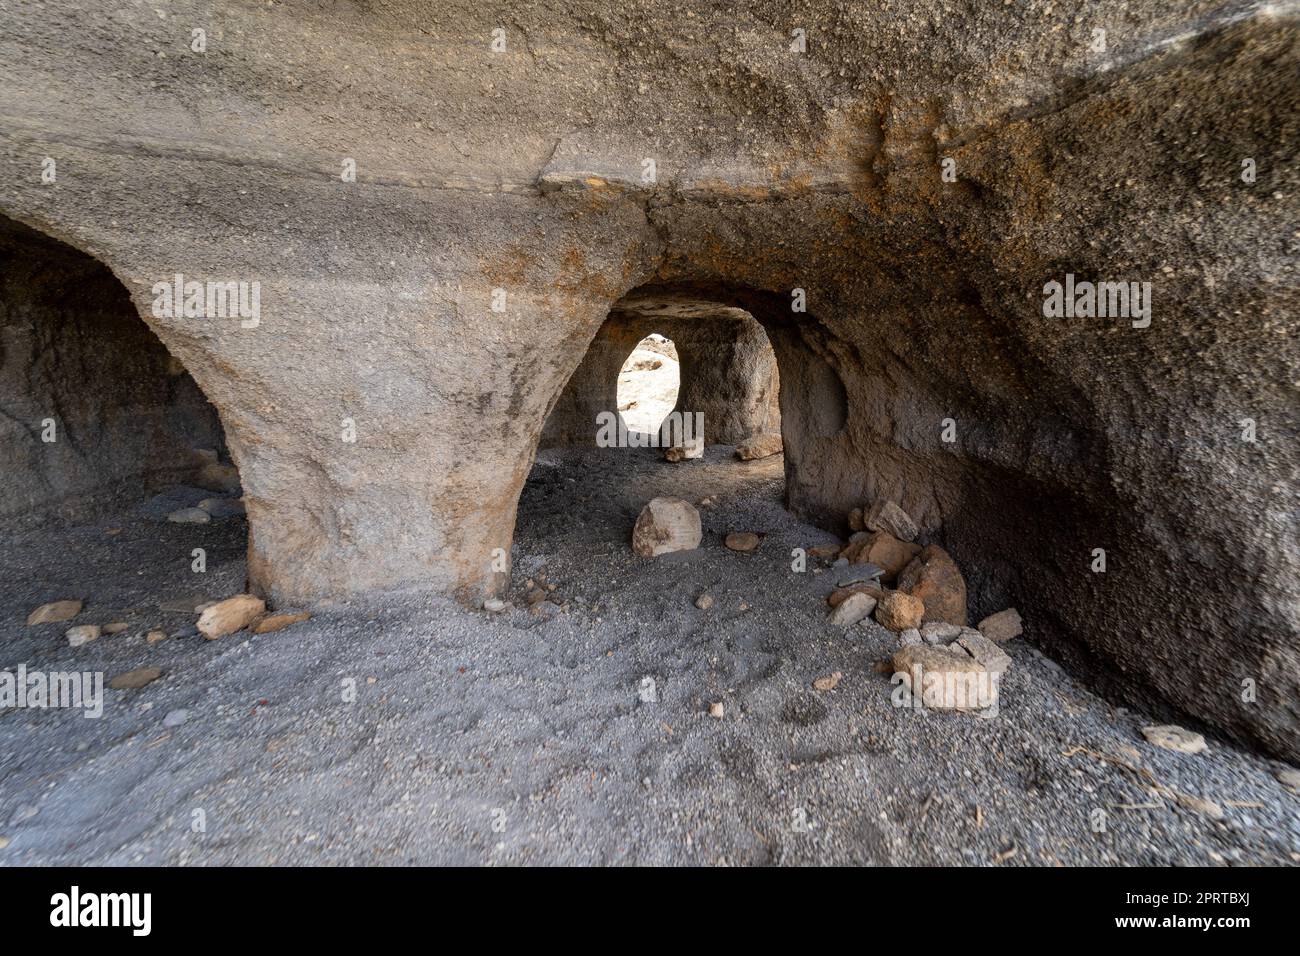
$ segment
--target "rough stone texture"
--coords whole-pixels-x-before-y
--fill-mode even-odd
[[[967,591],[964,578],[956,563],[947,552],[935,545],[927,545],[898,576],[897,588],[921,599],[925,604],[925,622],[943,622],[964,627],[967,622]]]
[[[666,553],[693,549],[699,546],[702,536],[702,526],[699,512],[688,502],[674,497],[660,497],[652,500],[645,505],[637,519],[632,535],[632,549],[635,554],[644,557],[653,557]]]
[[[924,618],[925,608],[921,599],[901,591],[886,591],[880,599],[875,610],[876,620],[885,627],[894,631],[904,631],[918,628]]]
[[[945,648],[909,643],[901,647],[892,658],[893,671],[912,692],[918,696],[926,707],[943,709],[973,710],[996,703],[996,684],[984,677],[986,670],[979,662],[965,653]],[[981,688],[980,681],[986,681]]]
[[[886,533],[903,542],[911,542],[917,536],[918,528],[908,514],[895,503],[884,499],[878,499],[862,517],[863,526],[868,530]]]
[[[4,463],[4,494],[0,496],[0,528],[29,527],[51,519],[87,520],[125,501],[171,484],[195,481],[206,464],[193,449],[221,446],[221,428],[216,411],[139,317],[126,288],[104,265],[58,241],[0,214],[0,462]]]
[[[1023,623],[1017,610],[1012,607],[998,612],[987,617],[980,621],[978,629],[986,638],[999,643],[1003,643],[1021,635],[1023,631]]]
[[[901,541],[886,532],[878,531],[852,542],[844,550],[841,556],[846,557],[852,564],[869,563],[879,566],[884,572],[882,580],[893,581],[922,550],[921,546]]]
[[[420,3],[290,5],[173,3],[163,19],[147,4],[103,13],[88,0],[5,6],[0,19],[0,212],[99,259],[147,314],[152,284],[172,274],[263,282],[262,323],[148,317],[146,322],[219,410],[247,493],[251,587],[284,603],[402,587],[438,590],[475,605],[506,583],[493,554],[510,548],[517,500],[546,419],[613,306],[646,282],[749,313],[763,326],[777,356],[789,508],[834,531],[862,500],[895,499],[969,574],[977,616],[1015,601],[1050,652],[1106,688],[1190,713],[1241,739],[1300,760],[1300,549],[1295,548],[1296,376],[1297,65],[1295,5],[1172,0],[1027,5],[978,0],[952,15],[920,0],[878,6],[815,0],[792,15],[787,4],[516,4],[507,19],[508,51],[488,49],[501,16],[493,7]],[[1114,319],[1044,319],[1042,285],[1065,275],[1154,283],[1151,327]],[[4,407],[15,429],[4,460],[34,456],[42,402]],[[25,510],[81,494],[88,471],[72,461],[49,472],[66,478]],[[189,53],[189,24],[213,25],[207,54]],[[806,54],[788,49],[793,19],[809,30]],[[1109,29],[1106,53],[1089,52],[1092,25]],[[1242,679],[1258,681],[1259,702],[1240,706]],[[25,300],[36,276],[6,268]],[[41,182],[44,156],[58,159],[58,183]],[[1108,572],[1089,572],[1092,549],[1106,549]],[[357,182],[340,181],[342,159],[356,159]],[[1257,182],[1240,180],[1243,157],[1256,161]],[[1257,423],[1257,441],[1242,441],[1242,418]],[[343,419],[356,423],[357,441],[339,439]],[[956,182],[940,178],[942,160],[955,160]],[[493,289],[505,290],[505,312],[491,311]],[[656,160],[657,180],[643,182],[644,158]],[[796,287],[808,310],[791,312]]]
[[[953,642],[962,649],[989,671],[1004,672],[1011,664],[1011,658],[995,643],[978,632],[969,630]]]

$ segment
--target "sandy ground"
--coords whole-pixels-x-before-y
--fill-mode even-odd
[[[1273,777],[1282,766],[1212,739],[1209,753],[1191,756],[1159,750],[1142,739],[1143,716],[1102,702],[1033,649],[1034,623],[1008,648],[1015,662],[1003,685],[1001,715],[993,719],[894,708],[889,680],[870,668],[894,649],[894,636],[870,623],[843,632],[825,623],[825,598],[840,570],[792,572],[790,550],[832,540],[781,509],[781,459],[743,463],[714,446],[703,461],[669,466],[647,449],[551,453],[540,459],[523,496],[515,554],[515,606],[522,607],[524,579],[546,577],[567,610],[547,622],[516,608],[497,616],[409,595],[316,608],[313,620],[273,634],[144,642],[149,627],[181,632],[196,616],[185,607],[239,591],[244,574],[242,518],[201,527],[164,524],[141,510],[93,525],[6,538],[0,545],[0,669],[122,671],[153,664],[164,676],[139,691],[108,691],[100,720],[65,710],[0,710],[0,864],[549,863],[726,864],[1290,864],[1300,859],[1300,801]],[[643,501],[662,493],[719,499],[703,511],[705,534],[700,550],[651,560],[629,553],[630,528]],[[86,599],[77,623],[128,622],[129,630],[73,650],[61,624],[22,626],[33,606],[64,596]],[[1170,790],[1219,802],[1221,822],[1150,792],[1138,773],[1074,747],[1126,761]],[[757,552],[734,554],[720,545],[731,529],[763,532]],[[814,691],[811,681],[838,670],[843,676],[834,691]],[[205,575],[189,570],[195,546],[209,550]],[[644,678],[653,678],[658,701],[640,699]],[[693,605],[703,590],[716,599],[708,612]],[[164,727],[165,715],[183,708],[186,722]],[[1104,833],[1090,826],[1097,808],[1107,812]],[[714,701],[725,705],[722,720],[706,714]]]

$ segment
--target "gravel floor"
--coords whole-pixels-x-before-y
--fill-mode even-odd
[[[160,522],[160,504],[96,524],[0,539],[0,669],[121,672],[153,664],[164,676],[138,691],[106,690],[102,719],[67,710],[0,710],[0,864],[578,863],[695,864],[1289,864],[1300,861],[1300,801],[1274,777],[1283,766],[1212,739],[1209,753],[1193,756],[1158,750],[1139,735],[1144,718],[1097,698],[1033,649],[1034,621],[1015,643],[996,719],[894,708],[889,678],[871,671],[895,646],[894,636],[870,623],[843,632],[825,623],[825,603],[839,570],[792,572],[790,550],[832,540],[781,509],[781,459],[742,464],[716,446],[703,461],[668,466],[649,451],[610,450],[543,454],[522,497],[515,553],[514,609],[496,616],[410,595],[312,608],[314,619],[271,635],[144,642],[147,629],[184,632],[195,605],[242,589],[246,526],[238,517],[203,527]],[[639,506],[657,493],[718,500],[704,514],[704,543],[694,552],[648,560],[633,557],[627,543]],[[69,596],[87,602],[75,623],[127,622],[128,630],[71,650],[61,624],[22,626],[35,605]],[[521,610],[528,577],[549,581],[564,611],[548,621]],[[1149,791],[1150,779],[1171,791],[1218,802],[1222,821]],[[731,553],[720,542],[731,529],[765,533],[756,553]],[[813,691],[811,681],[838,670],[844,676],[833,691]],[[189,568],[195,546],[208,549],[205,575]],[[640,700],[646,677],[653,678],[657,702]],[[707,612],[693,606],[704,590],[716,600]],[[1104,833],[1091,826],[1097,808],[1107,812]],[[165,727],[166,714],[186,710],[185,722]]]

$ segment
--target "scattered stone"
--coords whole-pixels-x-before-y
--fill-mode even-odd
[[[484,601],[483,605],[483,609],[490,613],[502,613],[506,608],[506,602],[499,598],[493,597]]]
[[[754,436],[742,442],[736,446],[736,456],[742,460],[756,460],[782,453],[783,449],[782,438],[778,433]]]
[[[856,541],[851,541],[841,554],[855,564],[868,562],[882,569],[882,580],[891,581],[913,561],[923,551],[920,546],[901,541],[887,532],[874,532]]]
[[[1275,771],[1275,777],[1281,784],[1294,792],[1300,792],[1300,770],[1290,767],[1285,767]]]
[[[920,634],[925,643],[936,646],[949,644],[963,634],[963,628],[959,626],[942,622],[932,622],[921,625]]]
[[[724,542],[725,546],[732,551],[745,552],[752,551],[758,547],[760,539],[757,534],[750,532],[732,532],[727,535]]]
[[[128,624],[124,622],[114,622],[103,625],[102,629],[102,633],[106,635],[111,635],[120,633],[128,629]]]
[[[265,615],[255,622],[250,629],[253,634],[262,634],[276,632],[297,623],[305,622],[311,618],[310,612],[301,612],[291,613],[286,612]]]
[[[108,682],[108,686],[113,689],[140,689],[163,675],[161,669],[154,667],[141,667],[121,674],[113,678]]]
[[[196,507],[205,511],[214,519],[219,520],[237,516],[245,516],[246,508],[242,498],[208,498],[199,502]]]
[[[540,603],[547,599],[547,592],[543,589],[535,586],[529,590],[525,596],[526,603],[530,606]]]
[[[1003,643],[1023,634],[1022,620],[1016,609],[1011,608],[996,613],[985,618],[978,624],[978,630],[987,638],[998,643]]]
[[[83,602],[79,600],[61,600],[41,605],[29,614],[26,623],[28,627],[40,624],[60,622],[69,620],[77,615],[83,607]]]
[[[919,598],[925,603],[925,622],[944,622],[965,627],[967,623],[966,584],[960,570],[947,552],[935,545],[929,545],[899,574],[897,588]]]
[[[837,587],[842,588],[858,585],[865,585],[881,590],[880,578],[884,570],[873,564],[868,563],[859,565],[850,565],[849,572],[842,572],[837,575]]]
[[[550,620],[562,613],[561,607],[555,603],[549,600],[544,600],[533,604],[529,608],[529,614],[544,620]]]
[[[241,630],[263,614],[266,610],[264,601],[252,595],[241,594],[216,603],[204,611],[197,622],[198,631],[207,639],[212,640]]]
[[[76,648],[95,640],[101,635],[101,628],[97,625],[78,625],[70,628],[65,632],[69,646]]]
[[[632,548],[635,554],[645,557],[652,557],[671,552],[696,549],[699,545],[703,534],[699,512],[688,502],[675,497],[658,497],[653,499],[642,509],[633,531]]]
[[[860,532],[864,530],[863,517],[863,513],[861,508],[854,508],[849,512],[848,519],[848,523],[849,527],[852,532]]]
[[[954,644],[963,649],[989,672],[1004,673],[1012,664],[1011,658],[998,645],[978,631],[967,628]]]
[[[837,557],[841,549],[841,545],[821,545],[811,547],[807,549],[807,554],[814,559],[825,560],[832,560]]]
[[[164,727],[172,728],[184,724],[188,718],[188,711],[185,709],[175,709],[167,713],[162,722]]]
[[[714,600],[712,596],[706,593],[705,593],[698,596],[694,603],[697,608],[703,610],[708,610],[714,605]]]
[[[922,631],[912,628],[900,632],[899,637],[900,646],[917,645],[924,643],[922,635]]]
[[[6,849],[10,844],[10,839],[6,837],[0,836],[0,850]]]
[[[885,593],[882,589],[869,585],[863,584],[838,588],[828,596],[827,603],[832,607],[837,607],[854,594],[865,594],[877,602]]]
[[[876,500],[868,512],[863,515],[862,522],[866,530],[886,533],[903,542],[910,542],[914,540],[918,532],[917,526],[906,512],[894,502],[882,498]]]
[[[1164,749],[1187,754],[1197,754],[1208,750],[1207,743],[1201,734],[1187,730],[1177,725],[1154,725],[1142,728],[1142,733],[1148,742]]]
[[[842,673],[837,671],[829,675],[817,678],[812,683],[813,688],[819,691],[827,691],[835,689],[842,677]]]
[[[1176,795],[1176,800],[1179,805],[1185,808],[1218,821],[1225,819],[1225,813],[1222,807],[1214,801],[1180,793]]]
[[[188,523],[205,524],[210,522],[212,516],[206,511],[200,508],[194,507],[180,509],[170,512],[167,517],[168,522],[179,523]]]
[[[700,507],[712,507],[716,502],[712,497],[707,496],[699,500],[698,505]]]
[[[210,491],[227,494],[237,493],[240,489],[240,483],[237,469],[231,464],[227,464],[214,460],[209,460],[202,466],[195,483],[200,487]]]
[[[995,681],[980,676],[986,673],[982,665],[964,652],[921,644],[910,644],[900,648],[892,657],[893,673],[903,675],[902,681],[920,700],[923,707],[940,709],[981,710],[994,706],[997,702],[997,686]]]
[[[147,632],[145,640],[149,644],[157,644],[167,639],[167,635],[164,631],[155,629]]]
[[[925,611],[925,606],[922,599],[901,591],[887,591],[875,606],[875,618],[882,626],[897,632],[918,628],[922,621]]]
[[[867,594],[858,592],[850,595],[833,609],[828,618],[828,622],[833,625],[844,628],[850,627],[869,616],[877,604],[877,599]]]
[[[709,705],[708,713],[712,718],[722,719],[725,715],[725,709],[722,702],[714,702]]]
[[[833,567],[843,567],[848,566],[849,562],[847,558],[839,557],[833,563]]]
[[[664,457],[668,462],[675,463],[685,460],[702,459],[704,455],[704,442],[702,437],[697,437],[678,445],[670,446],[665,450]]]

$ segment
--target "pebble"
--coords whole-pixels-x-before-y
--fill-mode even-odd
[[[142,667],[117,675],[108,682],[108,686],[113,689],[140,689],[163,675],[161,669],[154,667]]]
[[[1175,725],[1155,725],[1142,728],[1142,735],[1151,743],[1164,749],[1187,754],[1198,754],[1208,749],[1205,739],[1202,735]]]
[[[714,600],[712,596],[706,593],[705,593],[698,596],[694,603],[697,608],[703,610],[708,610],[713,606]]]
[[[179,726],[185,723],[188,718],[188,711],[185,709],[175,709],[167,713],[162,722],[164,727],[170,728]]]
[[[68,629],[66,635],[69,646],[76,648],[95,640],[101,635],[101,628],[97,625],[79,625]]]
[[[83,602],[79,600],[61,600],[41,605],[34,609],[29,615],[26,622],[27,626],[33,626],[38,624],[60,622],[68,620],[76,616],[82,610]]]
[[[752,551],[758,547],[760,539],[757,534],[750,532],[732,532],[727,535],[724,542],[725,546],[732,551],[745,552]]]
[[[492,597],[483,602],[483,609],[490,613],[498,613],[503,612],[506,608],[506,603],[503,599]]]
[[[193,507],[179,509],[168,514],[167,521],[175,523],[186,523],[205,524],[210,522],[212,516],[201,508]]]

